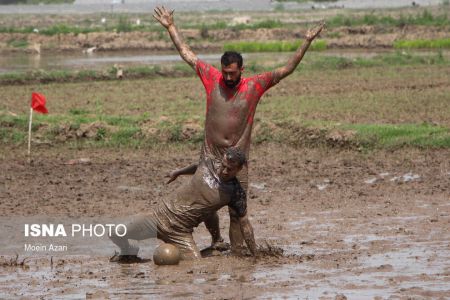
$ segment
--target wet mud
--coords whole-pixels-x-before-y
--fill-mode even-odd
[[[248,209],[257,242],[268,254],[256,261],[250,257],[241,258],[225,255],[204,258],[197,262],[185,261],[176,266],[155,266],[152,262],[128,265],[108,263],[108,255],[98,256],[42,255],[26,257],[4,256],[0,258],[0,297],[94,298],[198,298],[213,299],[278,298],[285,297],[305,299],[446,299],[450,292],[450,200],[450,167],[448,150],[423,151],[417,150],[380,151],[369,153],[321,149],[311,149],[265,144],[253,148],[250,157],[250,189]],[[184,176],[167,187],[164,176],[171,169],[189,164],[198,157],[198,149],[165,151],[143,150],[81,150],[41,146],[36,150],[33,164],[29,167],[18,149],[6,149],[0,161],[0,216],[60,215],[65,216],[127,216],[146,210],[187,180]],[[203,224],[195,230],[194,237],[200,248],[207,247],[211,240]],[[219,212],[223,236],[228,232],[228,212],[224,208]],[[142,249],[141,257],[150,258],[159,241],[155,241]],[[80,158],[89,158],[90,164],[66,164]],[[111,242],[111,255],[116,250]]]

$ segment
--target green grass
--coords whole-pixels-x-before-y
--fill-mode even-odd
[[[387,66],[403,66],[426,65],[449,65],[450,61],[444,57],[440,51],[435,54],[427,55],[417,55],[406,52],[393,52],[395,53],[381,54],[371,58],[367,58],[359,57],[354,59],[342,57],[324,56],[306,58],[310,61],[304,68],[309,69],[335,69],[358,68]]]
[[[436,148],[450,148],[448,92],[441,75],[447,65],[422,65],[423,61],[416,57],[396,53],[362,61],[324,56],[321,52],[306,57],[301,72],[292,75],[268,92],[258,106],[253,137],[253,143],[276,142],[309,147],[335,147],[355,149]],[[56,145],[66,144],[81,147],[153,147],[167,145],[188,144],[199,147],[203,138],[204,110],[204,90],[197,78],[156,78],[149,79],[108,82],[90,81],[78,83],[24,85],[19,89],[15,86],[2,86],[5,102],[0,103],[0,144],[25,146],[28,120],[26,100],[30,91],[37,90],[46,95],[50,113],[46,115],[35,114],[33,125],[33,138]],[[185,130],[185,124],[194,124],[199,127],[193,133]],[[339,136],[333,135],[335,131],[352,134]],[[19,116],[13,116],[9,111],[15,112]],[[402,62],[402,56],[408,57]]]
[[[258,132],[254,137],[253,142],[257,143],[270,142],[274,142],[287,143],[296,146],[308,146],[312,147],[323,146],[343,148],[349,148],[362,150],[411,148],[428,149],[435,149],[450,148],[450,128],[425,124],[402,124],[398,125],[390,124],[343,124],[330,122],[316,121],[312,121],[300,123],[289,121],[275,122],[276,126],[273,125],[269,126],[267,122],[258,119],[259,125]],[[334,132],[339,132],[338,138],[333,138]]]
[[[47,35],[68,34],[76,34],[93,32],[98,31],[97,29],[93,28],[88,28],[84,27],[84,28],[76,26],[72,26],[64,24],[57,24],[59,25],[54,25],[50,27],[41,29],[39,32],[40,34]],[[29,31],[29,28],[26,28],[25,31]]]
[[[287,120],[275,122],[276,128],[264,121],[258,119],[259,129],[254,138],[254,143],[273,142],[280,142],[287,143],[297,146],[324,146],[366,149],[394,149],[408,147],[425,149],[450,148],[450,128],[425,124],[340,124],[331,122],[325,123],[320,121],[299,123]],[[69,136],[64,142],[75,143],[87,143],[93,146],[112,147],[146,147],[156,143],[181,143],[200,144],[203,138],[203,131],[191,137],[182,136],[182,122],[155,122],[156,133],[151,136],[144,134],[142,125],[145,120],[141,118],[117,116],[93,116],[82,118],[78,116],[64,115],[60,116],[37,116],[33,126],[33,136],[39,133],[40,138],[53,143],[58,143],[58,136]],[[27,136],[27,116],[10,117],[0,116],[0,144],[25,144]],[[92,137],[77,137],[76,133],[83,124],[92,124],[100,121],[100,127],[95,129]],[[343,140],[331,140],[329,134],[337,129],[342,132],[351,131],[355,133],[350,138]],[[48,128],[43,133],[40,128]],[[62,124],[66,131],[60,130]]]
[[[450,48],[450,38],[442,38],[444,39],[424,40],[401,40],[394,42],[394,48],[399,49],[418,49],[422,48],[435,49]]]
[[[161,143],[176,143],[181,142],[189,144],[197,144],[201,142],[203,137],[202,131],[192,136],[184,136],[182,132],[182,124],[186,119],[182,119],[176,122],[166,121],[158,121],[150,118],[144,114],[140,116],[118,116],[91,114],[88,111],[80,109],[71,109],[66,115],[45,115],[35,114],[33,118],[32,134],[33,138],[39,137],[40,140],[56,144],[60,143],[83,144],[94,146],[107,147],[149,147]],[[28,121],[28,115],[10,116],[0,115],[0,144],[11,144],[20,145],[27,143]],[[149,121],[154,123],[154,132],[146,135],[143,131],[145,128],[144,124]],[[90,131],[90,135],[86,136],[79,133],[88,126],[96,124]]]
[[[13,40],[9,40],[7,43],[8,46],[16,48],[25,48],[29,46],[29,44],[27,40],[21,40],[11,39]]]
[[[419,13],[407,15],[401,15],[398,17],[388,16],[390,15],[366,14],[361,17],[349,15],[338,15],[326,20],[327,27],[353,26],[372,25],[404,26],[407,25],[442,26],[450,25],[450,19],[447,12],[435,15],[426,9]]]
[[[39,30],[39,34],[49,35],[68,34],[75,34],[95,32],[123,32],[138,31],[155,32],[160,33],[159,40],[164,40],[168,38],[164,28],[155,22],[152,18],[147,15],[142,15],[136,16],[142,21],[141,25],[135,25],[134,18],[127,14],[105,14],[98,16],[93,16],[84,20],[75,20],[74,23],[65,23],[63,22],[44,27],[35,23],[30,23],[21,27],[19,26],[8,26],[7,21],[0,28],[0,32],[7,33],[32,33],[35,27]],[[344,26],[378,25],[387,26],[394,26],[401,27],[407,25],[440,26],[446,26],[450,25],[450,20],[448,12],[432,12],[426,9],[420,9],[420,11],[412,14],[402,14],[398,16],[393,16],[384,12],[380,13],[367,13],[361,16],[359,13],[342,15],[338,15],[325,19],[328,28]],[[208,30],[227,29],[235,31],[243,30],[247,29],[252,30],[263,28],[296,28],[310,26],[300,20],[298,25],[284,20],[284,16],[275,14],[269,17],[265,16],[264,19],[258,19],[252,20],[247,24],[232,24],[230,17],[231,13],[221,12],[217,15],[210,19],[193,19],[188,17],[182,13],[178,14],[177,24],[180,28],[187,29],[196,29],[200,30],[202,39],[209,39]],[[104,15],[107,19],[107,24],[100,24],[99,20]],[[281,1],[277,6],[279,11],[285,10]]]
[[[384,148],[389,148],[387,149],[406,147],[429,148],[450,148],[450,129],[445,127],[435,126],[428,124],[407,124],[397,125],[385,124],[381,125],[375,124],[358,124],[354,125],[341,126],[344,128],[355,130],[357,133],[357,137],[358,143],[367,147]]]
[[[224,51],[229,51],[248,52],[246,53],[255,52],[290,52],[295,51],[301,46],[302,42],[300,41],[291,42],[287,41],[260,42],[252,41],[244,41],[242,42],[232,42],[224,44]],[[326,47],[326,42],[322,40],[319,40],[312,43],[309,49],[314,51],[321,50],[325,50],[327,46]]]

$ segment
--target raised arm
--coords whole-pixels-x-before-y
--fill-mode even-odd
[[[289,60],[286,65],[275,70],[275,77],[276,77],[275,81],[277,82],[281,80],[289,75],[294,71],[301,61],[304,55],[308,49],[313,40],[317,37],[324,27],[324,23],[321,23],[320,25],[312,29],[309,29],[306,34],[305,39],[303,43]]]
[[[153,17],[163,26],[167,29],[171,38],[179,53],[183,60],[187,62],[194,70],[196,65],[198,59],[196,55],[192,51],[188,45],[182,40],[181,36],[176,27],[174,22],[173,17],[174,10],[170,11],[166,10],[167,9],[163,6],[159,7],[155,7]]]

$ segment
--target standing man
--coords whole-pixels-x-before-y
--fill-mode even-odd
[[[308,31],[303,44],[288,61],[286,65],[273,71],[264,73],[248,78],[241,77],[244,70],[242,57],[239,53],[231,51],[224,53],[221,59],[221,71],[198,59],[196,55],[182,39],[174,22],[173,15],[174,11],[168,11],[164,6],[155,8],[153,17],[166,28],[174,44],[183,60],[193,68],[201,79],[206,91],[206,105],[205,136],[200,157],[200,164],[205,164],[213,174],[217,174],[225,150],[230,147],[240,148],[248,158],[250,147],[252,126],[256,107],[261,97],[267,90],[292,73],[299,64],[311,43],[323,29],[323,24],[316,28]],[[239,224],[239,219],[233,210],[229,210],[230,218],[230,240],[233,252],[240,252],[244,246]],[[216,211],[204,222],[212,237],[212,245],[218,245],[224,242],[220,234],[218,215]],[[248,187],[248,162],[237,176],[243,188],[247,191]],[[189,171],[199,172],[196,168],[192,167],[185,168]]]

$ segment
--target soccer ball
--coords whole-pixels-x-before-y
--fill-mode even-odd
[[[156,265],[176,265],[179,263],[180,259],[180,253],[179,249],[175,246],[171,244],[165,243],[164,243],[159,246],[158,246],[154,252],[153,256],[153,260]]]

